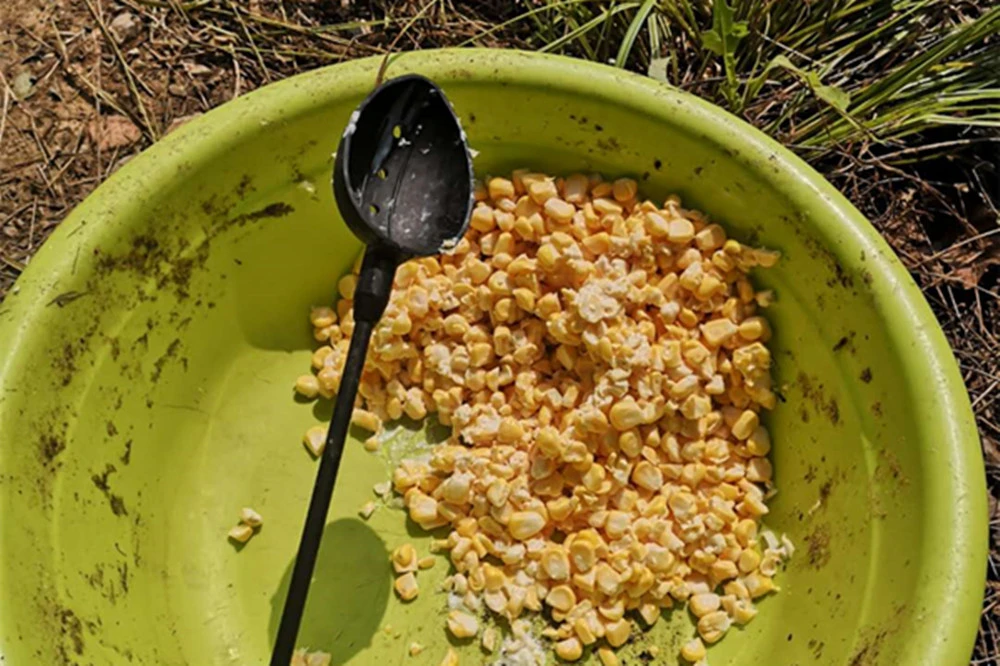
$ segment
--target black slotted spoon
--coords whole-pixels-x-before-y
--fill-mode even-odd
[[[366,248],[354,296],[354,327],[340,385],[271,658],[270,666],[288,666],[293,652],[335,483],[370,337],[388,302],[397,265],[411,258],[437,254],[455,244],[466,231],[473,203],[473,177],[471,155],[458,119],[442,91],[432,82],[416,74],[389,80],[370,94],[353,114],[337,150],[333,174],[333,192],[342,217]]]

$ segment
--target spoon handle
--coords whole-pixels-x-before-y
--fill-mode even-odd
[[[387,304],[398,259],[392,254],[371,246],[366,251],[355,294],[355,323],[332,418],[328,432],[291,579],[272,654],[270,666],[289,666],[294,649],[343,452],[344,444],[372,332]]]

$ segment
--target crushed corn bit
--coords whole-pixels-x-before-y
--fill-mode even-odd
[[[241,509],[240,518],[241,522],[253,528],[257,528],[261,526],[263,521],[262,516],[252,508],[246,507]]]
[[[330,666],[332,657],[329,653],[319,651],[315,652],[309,652],[308,649],[298,649],[293,654],[290,664],[290,666]]]
[[[376,510],[378,505],[373,501],[366,501],[359,510],[359,516],[366,520],[370,518]]]
[[[454,649],[454,648],[449,647],[444,657],[440,663],[440,666],[459,666],[459,660],[458,655]]]
[[[481,642],[482,648],[489,653],[493,653],[498,649],[500,641],[500,636],[498,630],[493,627],[489,627],[482,633]]]
[[[760,540],[757,530],[774,490],[769,435],[759,416],[777,403],[771,382],[770,328],[762,314],[774,294],[755,291],[747,275],[752,268],[774,266],[778,253],[746,247],[672,195],[662,205],[640,198],[635,180],[573,174],[563,179],[521,170],[479,185],[469,232],[444,255],[410,260],[398,268],[389,305],[377,327],[360,385],[354,424],[378,434],[389,421],[433,415],[453,433],[426,461],[404,460],[394,472],[392,485],[413,521],[426,530],[449,526],[450,535],[431,549],[447,552],[456,573],[447,580],[454,603],[446,624],[453,635],[466,638],[478,634],[480,608],[515,623],[522,614],[548,608],[554,624],[543,631],[561,660],[574,661],[591,645],[605,665],[618,663],[614,650],[632,638],[634,628],[654,625],[664,607],[687,603],[701,637],[684,646],[681,656],[694,663],[704,661],[704,644],[719,641],[733,623],[746,624],[757,614],[752,601],[777,589],[772,579],[794,548],[788,540]],[[352,327],[357,267],[341,280],[337,308],[314,308],[310,316],[320,346],[311,357],[316,383],[300,377],[296,390],[329,398],[338,390]],[[396,552],[392,560],[408,586],[422,560]],[[319,456],[325,431],[311,429],[304,441]]]
[[[242,523],[231,528],[228,533],[228,538],[239,543],[246,543],[253,535],[254,531],[252,527],[246,524]]]
[[[408,572],[395,579],[394,588],[401,600],[406,601],[410,601],[418,597],[419,591],[416,578],[413,572]]]

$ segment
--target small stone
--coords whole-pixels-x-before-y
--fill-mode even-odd
[[[91,121],[89,128],[92,140],[103,150],[111,150],[128,146],[140,140],[142,136],[141,130],[133,124],[128,117],[120,115],[103,116],[99,121]]]
[[[23,100],[28,98],[34,91],[34,85],[35,79],[30,72],[23,72],[12,79],[11,88],[14,95],[18,100]]]
[[[116,16],[109,25],[109,29],[115,39],[119,44],[127,41],[138,35],[141,27],[139,22],[132,13],[126,11]]]

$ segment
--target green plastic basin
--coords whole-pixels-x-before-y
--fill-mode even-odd
[[[337,216],[330,191],[331,155],[352,110],[372,87],[378,62],[364,60],[303,74],[237,99],[183,127],[125,166],[72,213],[37,255],[0,311],[0,662],[13,666],[64,664],[264,664],[274,633],[316,468],[300,442],[306,428],[329,417],[329,408],[295,401],[291,384],[308,366],[313,343],[307,318],[310,305],[331,302],[337,280],[360,247]],[[918,288],[870,224],[810,168],[766,137],[711,105],[645,78],[578,61],[514,52],[464,50],[410,54],[393,60],[388,75],[417,71],[441,83],[464,121],[481,175],[523,166],[560,173],[582,170],[634,176],[654,200],[675,191],[742,240],[781,250],[784,260],[755,278],[779,298],[769,311],[781,403],[769,417],[778,489],[766,525],[789,536],[799,548],[754,622],[731,633],[708,654],[712,665],[943,666],[967,663],[977,626],[987,545],[984,472],[973,416],[951,352]],[[444,628],[445,600],[434,588],[447,573],[446,560],[420,576],[422,596],[405,606],[393,598],[387,552],[408,539],[425,554],[429,541],[388,506],[363,523],[356,513],[407,446],[436,433],[409,430],[374,455],[349,441],[300,643],[333,652],[335,664],[438,664],[448,643]],[[653,643],[661,648],[656,663],[675,664],[678,645],[693,633],[687,612],[679,609],[623,653],[630,665]],[[225,539],[242,506],[254,506],[266,519],[260,534],[239,550]],[[489,661],[476,645],[458,646],[465,666]],[[417,658],[406,654],[412,640],[428,646]]]

